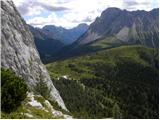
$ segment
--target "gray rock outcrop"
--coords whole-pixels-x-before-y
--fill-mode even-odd
[[[114,36],[119,40],[126,44],[139,44],[144,45],[149,47],[158,48],[159,46],[159,9],[157,8],[150,11],[146,11],[142,10],[132,11],[122,10],[118,8],[108,8],[102,12],[101,16],[96,18],[96,20],[90,25],[88,29],[76,42],[77,44],[82,45],[87,44],[102,38],[103,39],[112,36]]]
[[[36,49],[32,35],[29,31],[28,27],[25,22],[21,17],[14,5],[12,1],[8,1],[4,0],[5,1],[1,1],[1,66],[5,68],[8,68],[12,70],[18,75],[22,77],[26,82],[30,90],[34,91],[37,83],[41,80],[40,79],[44,80],[48,87],[48,90],[50,90],[49,96],[49,100],[54,101],[56,101],[63,109],[67,110],[63,101],[58,91],[57,90],[54,86],[47,71],[45,67],[42,63],[40,59],[39,55]]]

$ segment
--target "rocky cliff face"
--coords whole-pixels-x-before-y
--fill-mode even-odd
[[[98,39],[103,38],[110,36],[115,36],[118,40],[131,44],[136,43],[144,45],[151,47],[155,47],[158,48],[159,36],[159,27],[158,29],[159,23],[158,24],[159,18],[159,9],[154,9],[150,11],[139,10],[135,11],[131,11],[123,10],[116,8],[109,8],[102,12],[101,16],[96,19],[90,26],[88,30],[76,41],[76,43],[81,44],[86,44],[94,41]]]
[[[32,36],[30,32],[29,31],[28,27],[25,22],[21,17],[17,10],[16,9],[12,1],[1,1],[1,26],[2,24],[1,33],[1,63],[2,67],[8,68],[13,70],[16,74],[22,77],[26,82],[29,88],[34,91],[37,83],[41,80],[40,79],[44,80],[48,87],[48,91],[49,89],[50,91],[49,99],[52,101],[56,101],[63,109],[67,110],[63,101],[59,94],[59,93],[54,86],[47,71],[45,67],[42,63],[40,59],[39,55],[35,47],[34,41]]]

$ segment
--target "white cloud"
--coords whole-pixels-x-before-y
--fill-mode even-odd
[[[157,7],[158,0],[109,0],[13,0],[21,13],[24,17],[29,17],[29,19],[27,19],[27,23],[38,27],[41,27],[48,24],[53,24],[57,26],[62,26],[68,28],[74,27],[80,23],[85,22],[89,24],[94,21],[96,17],[100,15],[102,11],[109,7],[117,7],[122,9],[135,10],[139,9],[150,10],[154,7]],[[44,11],[48,11],[49,15],[48,16],[44,16]]]
[[[61,11],[63,11],[67,10],[69,9],[60,5],[62,4],[57,4],[55,1],[51,0],[13,0],[13,1],[17,7],[20,13],[24,16],[34,16],[39,15],[45,10],[52,12]]]
[[[136,10],[145,10],[149,11],[150,10],[154,8],[152,7],[157,7],[158,8],[159,7],[158,2],[158,0],[123,0],[123,6],[126,10],[127,9],[131,11]]]
[[[81,21],[74,21],[75,19],[69,19],[69,16],[72,18],[71,16],[73,15],[71,15],[62,17],[63,18],[59,18],[55,13],[50,14],[48,17],[43,18],[45,17],[34,17],[34,18],[27,21],[27,23],[36,27],[40,27],[40,28],[44,26],[45,25],[51,25],[62,26],[66,28],[71,28],[78,25],[80,22]]]

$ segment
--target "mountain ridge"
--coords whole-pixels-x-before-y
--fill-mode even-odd
[[[158,30],[159,23],[157,22],[158,20],[158,14],[159,8],[154,9],[148,12],[143,10],[132,11],[122,10],[118,8],[109,8],[102,12],[101,16],[96,18],[96,20],[92,23],[88,29],[88,31],[81,36],[75,43],[78,44],[83,44],[88,43],[95,40],[103,37],[107,37],[109,35],[116,35],[117,38],[126,42],[133,42],[135,43],[137,39],[144,39],[140,37],[142,36],[145,39],[147,39],[143,32],[148,32],[149,35],[154,34],[157,36],[158,36]],[[144,27],[140,22],[144,23],[145,25]],[[151,47],[157,47],[152,44]],[[144,43],[140,41],[139,41],[142,45]],[[152,30],[152,33],[148,31]],[[146,43],[146,45],[147,45],[149,46],[150,45]],[[136,36],[138,38],[133,38]],[[131,30],[133,30],[135,31],[131,31]],[[140,31],[140,32],[138,31],[139,29]]]
[[[76,39],[88,29],[88,25],[84,23],[82,23],[73,28],[69,29],[64,28],[60,26],[60,27],[53,25],[46,25],[40,30],[42,31],[48,35],[49,36],[53,38],[51,39],[56,39],[61,41],[61,42],[65,44],[69,44],[73,43]]]
[[[65,46],[57,53],[53,55],[49,62],[53,60],[65,59],[69,57],[72,57],[87,54],[93,53],[101,50],[108,49],[119,46],[124,45],[143,45],[149,47],[155,48],[159,48],[159,13],[159,8],[154,9],[150,11],[146,11],[142,10],[132,11],[122,10],[118,8],[109,8],[102,12],[101,17],[97,17],[95,21],[89,26],[88,30],[73,43],[71,45]]]
[[[44,62],[51,58],[53,58],[51,57],[65,46],[72,43],[73,42],[82,34],[85,32],[88,27],[88,25],[86,24],[79,24],[79,25],[71,29],[66,29],[62,27],[58,27],[53,25],[47,25],[42,28],[38,28],[28,25],[31,32],[34,38],[35,44],[40,55],[42,61]]]

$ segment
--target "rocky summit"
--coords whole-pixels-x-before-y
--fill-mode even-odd
[[[159,32],[158,33],[159,29],[158,27],[159,25],[158,21],[159,21],[158,13],[159,15],[159,9],[154,9],[150,11],[146,11],[142,10],[132,11],[122,10],[118,8],[108,8],[102,12],[101,16],[96,18],[96,20],[90,25],[88,30],[75,42],[82,45],[83,45],[94,41],[100,39],[112,36],[116,37],[116,39],[124,43],[131,44],[139,44],[144,45],[150,47],[158,48],[158,44],[159,40],[158,36]]]

